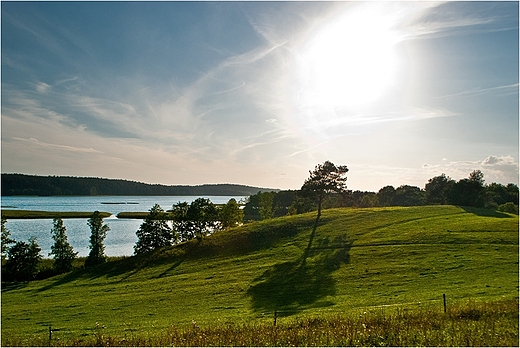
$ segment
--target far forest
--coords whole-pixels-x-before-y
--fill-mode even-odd
[[[1,174],[1,196],[23,195],[48,196],[61,196],[68,195],[83,196],[106,195],[177,196],[248,196],[259,191],[273,191],[270,189],[232,184],[208,184],[195,186],[179,185],[167,186],[169,185],[151,184],[126,180],[85,177],[42,176],[19,174]]]

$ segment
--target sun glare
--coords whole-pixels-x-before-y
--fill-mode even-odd
[[[395,46],[399,40],[392,27],[392,21],[383,14],[379,14],[366,10],[358,10],[339,16],[323,26],[306,43],[299,58],[300,98],[309,106],[316,108],[342,108],[357,107],[364,104],[376,101],[390,87],[397,65]]]

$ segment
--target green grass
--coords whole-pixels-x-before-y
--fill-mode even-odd
[[[449,310],[464,305],[469,299],[480,305],[516,301],[518,296],[518,216],[450,206],[406,207],[325,210],[306,260],[302,262],[308,246],[315,214],[306,214],[253,223],[214,234],[200,244],[193,242],[144,255],[116,260],[91,270],[81,270],[44,280],[21,284],[2,284],[2,344],[31,345],[48,344],[48,326],[58,329],[52,337],[71,344],[93,344],[91,340],[102,334],[113,339],[115,345],[142,340],[142,345],[163,345],[159,342],[173,326],[181,331],[194,325],[208,331],[212,328],[272,325],[275,309],[278,316],[278,325],[295,325],[298,321],[335,316],[350,317],[375,310],[410,310],[414,312],[443,313],[442,295],[447,294]],[[269,341],[266,345],[287,345],[289,342]],[[425,341],[408,340],[408,345],[423,345]],[[325,345],[325,343],[301,341],[303,345]],[[438,341],[432,345],[459,345],[444,341]],[[516,314],[516,341],[518,345],[518,314]],[[487,341],[489,345],[504,345],[497,341]],[[360,341],[360,345],[377,345],[366,341]]]
[[[89,218],[93,216],[93,212],[61,212],[45,211],[23,210],[2,210],[1,214],[3,219],[38,219],[61,218]],[[100,212],[101,217],[105,218],[111,216],[111,214],[107,212]]]

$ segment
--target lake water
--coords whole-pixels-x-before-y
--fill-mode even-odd
[[[190,203],[200,197],[196,196],[54,196],[46,197],[24,196],[6,196],[1,198],[1,204],[2,210],[14,209],[25,210],[56,211],[97,211],[110,212],[112,216],[104,219],[104,223],[108,225],[110,229],[104,242],[105,246],[105,251],[108,256],[128,256],[133,254],[133,248],[137,240],[136,233],[143,221],[139,219],[119,219],[114,216],[121,212],[140,212],[147,211],[157,203],[165,210],[171,209],[173,204],[186,201]],[[11,238],[20,241],[27,241],[31,237],[36,237],[38,245],[42,248],[42,256],[47,257],[53,243],[51,232],[53,226],[52,219],[10,219],[5,225],[11,232]],[[63,219],[67,232],[67,236],[70,243],[79,256],[87,256],[89,252],[89,240],[91,232],[86,219]],[[216,204],[228,203],[229,199],[234,198],[238,201],[248,198],[241,196],[203,196]]]

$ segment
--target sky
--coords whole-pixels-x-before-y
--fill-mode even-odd
[[[282,189],[299,189],[315,165],[328,161],[348,167],[348,189],[376,191],[385,186],[413,185],[423,188],[429,179],[444,173],[454,179],[467,178],[473,170],[482,170],[486,183],[518,184],[519,142],[519,2],[150,2],[1,2],[1,173],[103,177],[171,185],[195,185],[211,183],[232,183]]]

